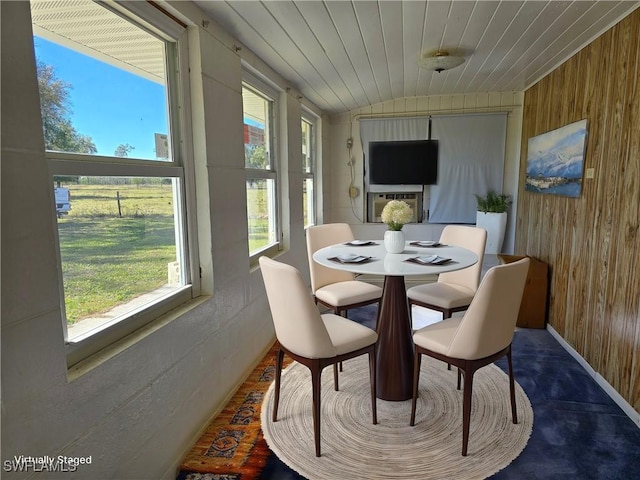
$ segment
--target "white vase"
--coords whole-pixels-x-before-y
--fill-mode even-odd
[[[384,236],[384,244],[385,248],[388,253],[396,254],[400,253],[404,250],[405,244],[405,239],[404,235],[402,231],[398,231],[386,230]]]
[[[485,229],[487,232],[487,238],[485,250],[485,253],[490,254],[496,254],[501,252],[506,229],[507,217],[507,213],[486,213],[478,211],[476,226]]]

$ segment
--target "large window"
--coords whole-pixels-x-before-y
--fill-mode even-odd
[[[315,126],[315,121],[304,116],[301,123],[302,133],[302,150],[303,172],[303,202],[304,228],[316,224],[315,213],[316,198],[315,191],[315,177],[314,177],[316,157]]]
[[[176,113],[181,102],[178,92],[178,56],[183,28],[175,25],[171,33],[154,29],[147,20],[143,29],[127,11],[119,11],[88,0],[71,0],[72,6],[60,6],[59,2],[32,1],[31,6],[46,154],[52,176],[58,226],[58,242],[63,290],[66,334],[70,365],[145,324],[194,295],[190,258],[186,243],[185,164],[179,148],[180,123]],[[152,8],[154,15],[163,15]]]
[[[243,100],[244,136],[248,228],[249,246],[249,254],[253,259],[263,253],[279,249],[280,237],[277,183],[275,128],[275,118],[276,114],[275,101],[276,94],[254,80],[253,84],[245,83],[242,90]]]

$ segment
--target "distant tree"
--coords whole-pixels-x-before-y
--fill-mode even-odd
[[[115,156],[120,157],[128,157],[129,152],[130,152],[136,148],[127,143],[128,144],[119,144],[114,153]]]
[[[143,185],[147,184],[147,180],[146,178],[138,177],[133,177],[131,182],[139,188],[142,184]]]
[[[70,103],[69,92],[72,86],[56,77],[53,66],[37,62],[37,73],[40,96],[45,145],[46,150],[92,154],[96,153],[97,149],[91,137],[78,133],[71,123],[70,117],[72,112]]]
[[[251,145],[247,147],[246,158],[247,156],[247,163],[246,167],[250,168],[259,169],[263,169],[267,168],[268,164],[268,160],[266,148],[264,145]]]
[[[55,176],[54,179],[55,182],[57,187],[61,187],[64,184],[79,184],[79,177],[75,176]]]

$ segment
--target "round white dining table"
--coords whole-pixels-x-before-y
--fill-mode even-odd
[[[435,274],[463,269],[477,263],[478,257],[471,251],[460,247],[444,245],[436,247],[425,247],[410,245],[414,242],[407,241],[403,252],[398,254],[387,253],[381,240],[374,240],[367,246],[353,246],[346,244],[337,244],[320,249],[313,254],[313,260],[322,265],[331,268],[361,274],[384,275],[383,293],[378,312],[376,327],[378,335],[377,353],[376,394],[378,398],[390,401],[402,401],[412,398],[412,379],[414,348],[404,277],[408,275],[418,275]],[[437,255],[451,260],[439,265],[414,263],[409,260],[418,257],[426,257],[432,255]],[[365,261],[350,263],[341,261],[337,258],[350,255],[367,257]]]

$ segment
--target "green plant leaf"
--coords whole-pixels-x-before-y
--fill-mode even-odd
[[[486,213],[503,213],[507,211],[512,202],[510,196],[505,194],[500,194],[490,189],[484,196],[482,196],[475,194],[477,201],[477,210]]]

